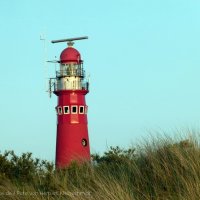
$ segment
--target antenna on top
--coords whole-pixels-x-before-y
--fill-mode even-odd
[[[43,33],[41,34],[40,35],[40,40],[43,41],[43,46],[44,44],[43,49],[44,47],[43,57],[44,71],[44,77],[46,81],[44,82],[46,82],[45,85],[45,91],[48,87],[47,88],[48,82],[48,72],[47,57],[47,52],[46,39],[46,35],[47,34]]]
[[[66,39],[54,40],[51,41],[51,43],[56,43],[65,42],[69,42],[69,43],[74,41],[75,40],[79,40],[88,39],[88,36],[84,36],[82,37],[70,38]]]

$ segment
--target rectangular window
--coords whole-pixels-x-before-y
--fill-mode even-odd
[[[69,106],[65,106],[63,107],[64,109],[64,114],[69,114],[70,113]]]
[[[88,110],[88,106],[85,106],[85,114],[87,114]]]
[[[77,106],[72,106],[71,109],[71,113],[73,114],[77,114]]]
[[[79,114],[84,114],[84,106],[79,106]]]
[[[59,106],[57,108],[57,112],[60,116],[62,113],[62,108],[63,107]]]

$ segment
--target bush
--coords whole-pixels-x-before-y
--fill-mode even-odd
[[[111,147],[101,156],[97,154],[92,155],[92,163],[87,163],[79,164],[74,162],[69,166],[61,170],[55,170],[53,163],[35,158],[33,158],[31,153],[25,153],[20,156],[15,155],[14,151],[8,151],[0,155],[0,194],[10,190],[31,192],[35,192],[38,199],[62,199],[81,200],[94,199],[98,200],[102,199],[119,200],[146,200],[167,199],[172,200],[181,199],[200,199],[200,193],[199,189],[200,181],[200,147],[196,141],[188,140],[184,140],[180,142],[175,142],[163,139],[156,142],[146,144],[136,150],[135,148],[123,149],[118,147]],[[15,195],[14,199],[34,199],[31,195]],[[1,199],[10,199],[10,196],[3,195]]]

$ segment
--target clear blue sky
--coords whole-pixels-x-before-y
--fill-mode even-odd
[[[111,145],[118,145],[125,147],[148,136],[149,131],[191,128],[199,129],[200,115],[200,0],[194,0],[140,0],[136,1],[132,0],[105,0],[97,1],[87,0],[83,1],[79,0],[74,1],[62,0],[43,1],[35,0],[8,0],[0,2],[0,32],[1,70],[0,87],[1,91],[0,108],[0,150],[12,149],[19,153],[28,151],[33,152],[34,156],[54,161],[56,136],[56,116],[54,108],[58,102],[55,95],[50,100],[45,90],[45,80],[43,60],[43,44],[40,40],[40,34],[45,32],[47,41],[48,60],[53,60],[55,56],[59,57],[60,52],[65,48],[66,44],[51,44],[49,40],[89,35],[89,40],[77,42],[75,46],[81,53],[86,71],[91,74],[91,89],[87,97],[90,141],[92,152],[101,152]],[[49,64],[49,75],[53,73],[54,65]]]

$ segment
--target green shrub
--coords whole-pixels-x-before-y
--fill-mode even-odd
[[[174,200],[178,199],[183,200],[200,199],[200,148],[197,141],[185,140],[178,142],[174,142],[171,140],[161,139],[156,142],[148,143],[136,149],[135,148],[123,149],[118,147],[111,147],[102,155],[92,155],[92,162],[80,164],[74,162],[63,170],[56,170],[53,163],[35,158],[33,158],[31,153],[25,153],[19,156],[12,151],[7,151],[0,156],[0,199],[32,199],[34,198],[30,195],[17,195],[11,196],[1,195],[10,190],[15,191],[36,192],[34,199],[58,199],[85,200],[89,199],[102,200],[130,200],[163,200]]]

